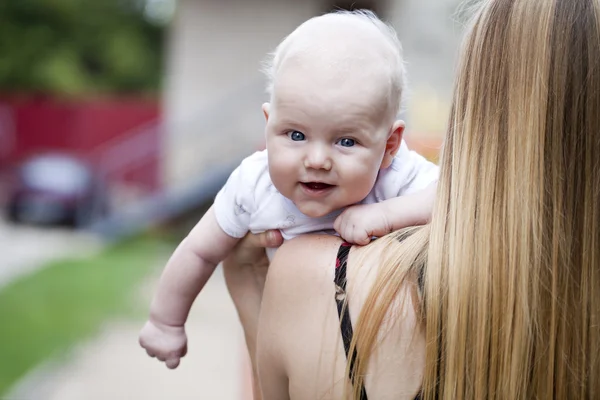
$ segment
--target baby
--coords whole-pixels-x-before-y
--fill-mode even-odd
[[[365,245],[372,239],[403,227],[425,223],[430,215],[438,174],[438,167],[406,147],[402,139],[405,124],[397,118],[405,78],[400,44],[394,31],[369,11],[333,13],[310,19],[299,27],[278,46],[268,67],[270,102],[262,106],[266,121],[266,150],[249,156],[231,175],[210,209],[178,247],[168,262],[151,306],[150,318],[140,333],[140,343],[151,356],[155,356],[170,368],[175,368],[186,351],[187,340],[184,325],[192,303],[215,269],[246,233],[280,229],[285,240],[308,232],[337,232],[345,241]]]

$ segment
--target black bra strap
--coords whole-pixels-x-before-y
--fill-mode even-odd
[[[340,247],[337,254],[335,274],[334,280],[336,291],[335,297],[340,323],[341,334],[347,359],[349,359],[350,369],[349,378],[354,386],[356,382],[356,378],[354,374],[354,368],[357,358],[356,347],[349,358],[350,346],[353,336],[353,331],[348,306],[345,302],[346,296],[346,285],[347,281],[346,276],[347,264],[347,260],[351,245],[343,242]],[[361,385],[360,392],[360,400],[368,400],[364,385]]]
[[[353,330],[350,318],[348,305],[344,304],[346,297],[346,287],[347,281],[346,277],[347,267],[347,260],[351,245],[345,242],[340,245],[336,260],[336,265],[334,281],[336,290],[335,298],[337,306],[338,314],[340,321],[340,327],[346,356],[349,360],[350,366],[349,378],[353,385],[357,384],[354,372],[354,365],[358,357],[356,347],[349,358],[350,346],[353,336]],[[368,400],[364,384],[360,387],[360,400]],[[422,394],[419,392],[414,400],[421,400]],[[419,275],[419,282],[424,278]]]

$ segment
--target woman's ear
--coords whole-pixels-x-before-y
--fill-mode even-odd
[[[391,165],[393,160],[399,149],[402,142],[402,139],[405,128],[405,124],[403,120],[398,120],[394,122],[392,127],[391,132],[387,140],[383,159],[380,168],[383,169],[387,168]]]
[[[269,115],[270,105],[271,104],[267,102],[262,105],[262,110],[265,117],[266,121],[268,121]]]

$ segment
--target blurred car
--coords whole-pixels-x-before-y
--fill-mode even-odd
[[[97,218],[105,214],[107,208],[106,196],[103,183],[99,177],[88,164],[72,155],[59,153],[47,153],[33,156],[27,159],[17,166],[9,187],[9,193],[7,201],[7,212],[9,221],[45,225],[68,225],[74,227],[84,227]]]

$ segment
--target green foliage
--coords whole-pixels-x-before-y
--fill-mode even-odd
[[[143,2],[136,0],[0,0],[0,92],[36,92],[65,95],[78,95],[94,93],[154,92],[159,89],[162,64],[163,26],[156,25],[144,18]]]
[[[135,311],[133,296],[142,278],[165,262],[165,243],[151,238],[137,238],[107,249],[98,256],[85,260],[69,260],[52,263],[35,274],[23,278],[0,290],[0,399],[6,390],[32,368],[51,357],[62,354],[71,346],[97,331],[106,319],[120,313],[130,313]]]

